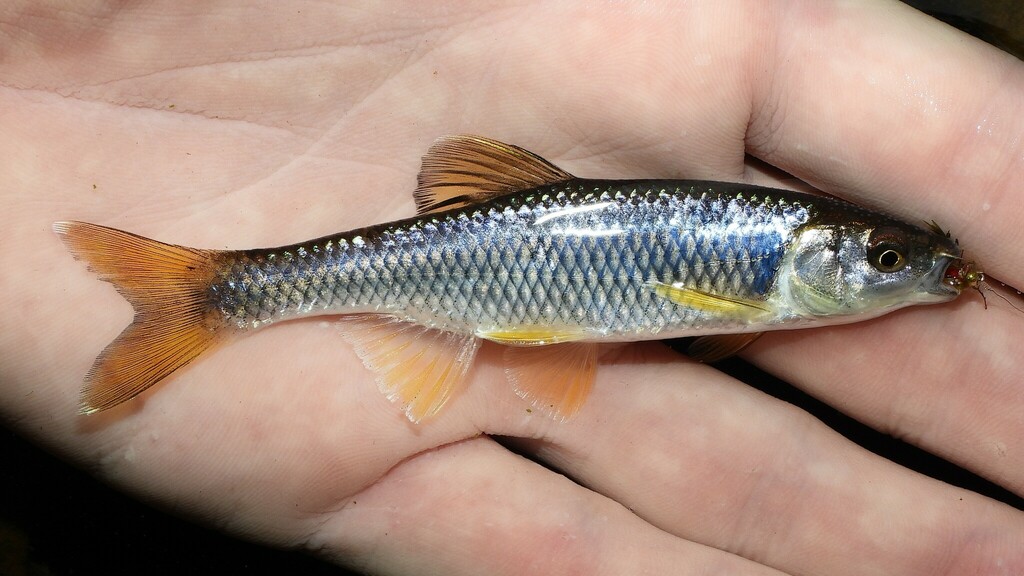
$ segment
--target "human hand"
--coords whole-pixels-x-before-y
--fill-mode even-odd
[[[410,215],[418,159],[436,136],[474,132],[523,146],[584,177],[687,177],[793,185],[745,158],[747,152],[824,190],[916,220],[936,218],[992,273],[1009,284],[1024,286],[1024,271],[1018,257],[1022,67],[1019,62],[897,4],[725,1],[664,6],[476,6],[272,4],[272,8],[176,2],[85,13],[12,5],[0,13],[9,30],[0,67],[0,160],[5,178],[4,283],[2,415],[12,426],[131,492],[236,534],[274,545],[305,548],[371,573],[472,574],[691,572],[746,574],[907,574],[1024,572],[1024,513],[916,474],[856,447],[803,412],[653,344],[635,345],[599,369],[595,391],[577,418],[563,425],[527,410],[504,381],[495,347],[485,345],[467,388],[434,420],[414,427],[382,396],[347,344],[319,320],[282,323],[210,354],[131,403],[97,416],[77,415],[78,385],[96,354],[130,321],[130,307],[70,257],[49,230],[54,219],[88,220],[176,243],[217,249],[277,245]],[[861,325],[766,335],[743,356],[875,427],[931,450],[1021,495],[1024,491],[1022,363],[1015,345],[1024,328],[1024,317],[997,301],[988,310],[967,294],[951,305],[911,309]],[[548,468],[508,450],[491,436],[520,439],[507,441]]]

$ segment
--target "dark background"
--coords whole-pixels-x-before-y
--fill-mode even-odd
[[[0,456],[4,462],[0,478],[0,576],[46,576],[146,574],[153,575],[196,573],[241,574],[271,572],[291,574],[344,576],[351,573],[297,552],[279,551],[240,541],[170,516],[116,492],[6,430],[0,429]],[[722,364],[723,370],[748,382],[760,382],[759,389],[803,408],[863,447],[919,472],[980,493],[1024,510],[1024,500],[939,458],[866,427],[780,381],[761,374],[741,361],[733,360]],[[1020,57],[1024,52],[1024,8],[1018,8],[1018,0],[907,0],[910,4]]]

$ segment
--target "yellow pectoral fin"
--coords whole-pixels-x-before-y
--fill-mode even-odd
[[[687,288],[677,284],[669,284],[658,282],[652,282],[651,286],[656,295],[667,299],[679,305],[713,314],[730,316],[742,318],[750,318],[772,313],[772,309],[764,302],[748,300],[714,294],[691,288]]]
[[[481,338],[509,346],[539,346],[584,340],[588,335],[586,331],[578,328],[539,326],[525,326],[506,329],[478,330],[477,335]]]

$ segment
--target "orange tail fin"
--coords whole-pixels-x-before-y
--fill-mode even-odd
[[[76,258],[84,260],[101,279],[111,282],[135,310],[134,320],[98,357],[86,377],[81,397],[80,412],[93,413],[110,408],[134,397],[195,358],[223,337],[227,325],[210,304],[208,291],[223,253],[166,244],[114,229],[81,222],[57,222],[52,227]]]

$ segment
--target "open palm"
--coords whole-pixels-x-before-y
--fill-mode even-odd
[[[261,7],[181,1],[57,11],[26,2],[0,9],[0,158],[4,204],[0,408],[8,423],[127,490],[228,531],[274,545],[304,547],[367,572],[391,574],[723,573],[858,574],[1024,573],[1024,512],[913,473],[858,448],[803,412],[651,343],[620,350],[599,368],[595,391],[576,419],[562,424],[530,411],[504,381],[497,347],[485,344],[464,391],[435,419],[416,426],[382,396],[350,348],[323,319],[283,323],[219,349],[133,401],[97,416],[77,415],[78,385],[95,356],[131,319],[131,307],[70,257],[50,231],[51,221],[79,218],[170,242],[218,249],[280,245],[413,214],[412,191],[421,154],[441,134],[474,132],[524,146],[583,177],[688,177],[798,186],[748,153],[826,191],[916,220],[936,218],[988,271],[1008,284],[1023,285],[1020,181],[1024,175],[1024,69],[1020,63],[895,3],[725,1],[700,3],[463,5],[278,3]],[[1023,316],[1004,304],[966,295],[951,305],[912,309],[857,326],[766,335],[743,356],[867,423],[943,456],[1019,494],[1024,494]],[[527,459],[493,440],[505,436]]]

